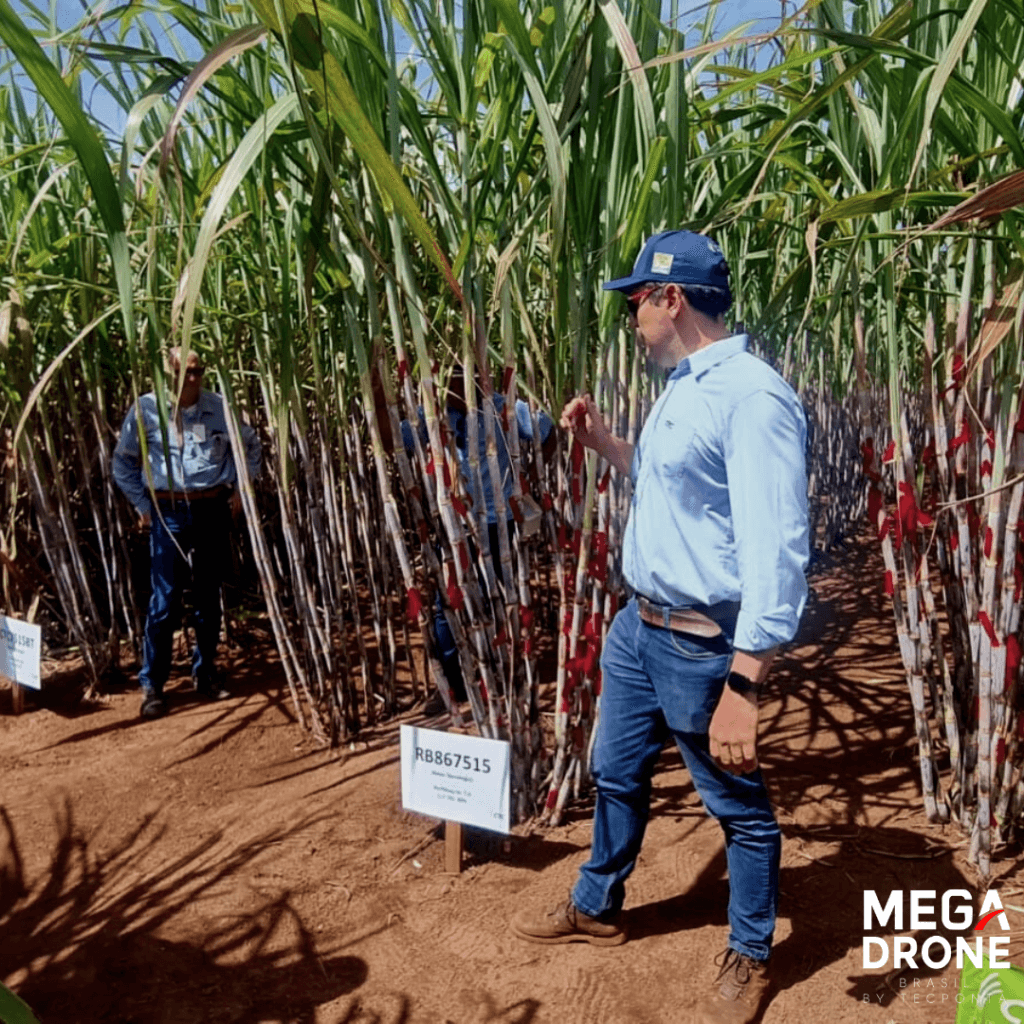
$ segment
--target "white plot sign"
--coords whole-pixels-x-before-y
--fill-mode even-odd
[[[21,685],[37,689],[41,688],[40,673],[41,629],[40,625],[28,623],[6,616],[0,616],[0,676],[4,676]]]
[[[509,829],[510,797],[510,746],[507,742],[403,725],[401,729],[401,768],[402,802],[405,809],[452,821],[506,833]]]

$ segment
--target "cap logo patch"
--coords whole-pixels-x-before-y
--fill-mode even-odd
[[[671,272],[673,260],[673,254],[669,252],[664,252],[654,251],[652,258],[652,264],[651,269],[652,273],[663,275],[667,275]]]

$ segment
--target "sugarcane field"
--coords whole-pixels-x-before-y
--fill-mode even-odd
[[[144,0],[123,4],[0,1],[0,1024],[802,1024],[809,1022],[976,1024],[1024,1019],[1024,16],[1019,0],[574,0],[550,3],[464,0]]]

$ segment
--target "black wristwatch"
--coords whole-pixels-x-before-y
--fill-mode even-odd
[[[760,688],[759,684],[739,673],[731,670],[726,679],[726,685],[735,692],[743,696],[748,696],[752,695],[756,697],[759,693]]]

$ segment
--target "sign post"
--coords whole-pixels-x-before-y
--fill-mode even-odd
[[[466,824],[508,834],[509,828],[510,804],[510,746],[508,742],[404,725],[401,729],[401,768],[402,802],[403,808],[446,820],[445,870],[457,874],[461,869],[462,841],[462,825]]]
[[[22,709],[24,696],[20,687],[41,689],[40,664],[41,640],[41,626],[6,616],[0,616],[0,675],[8,678],[14,683],[13,704],[16,713]]]

